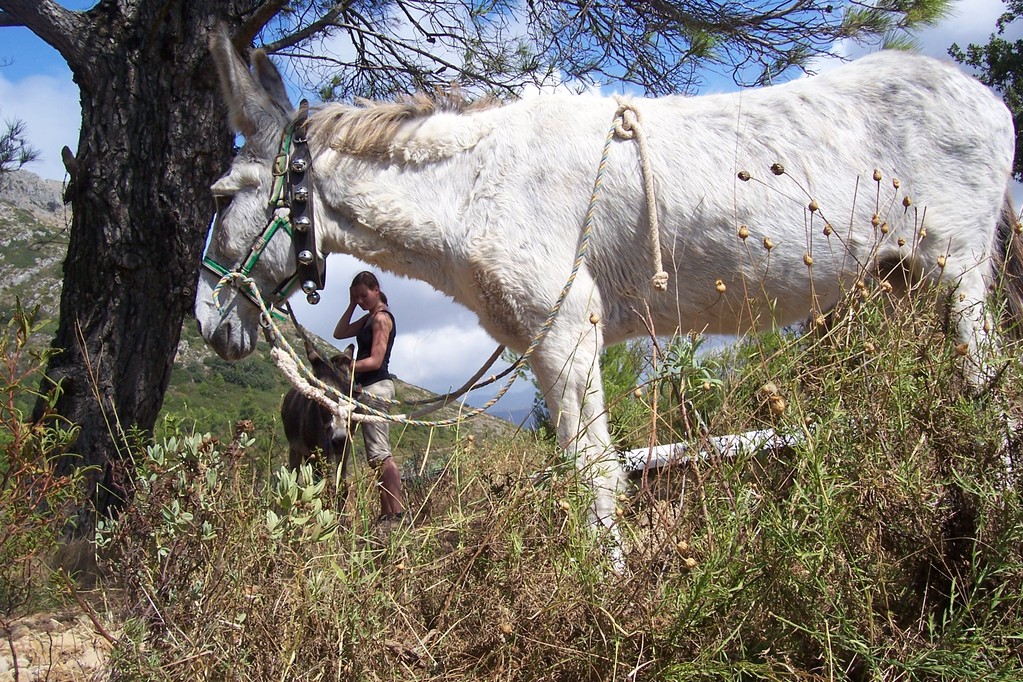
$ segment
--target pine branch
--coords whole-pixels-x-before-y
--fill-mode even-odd
[[[84,62],[83,39],[90,25],[84,13],[66,9],[52,0],[0,0],[0,26],[21,26],[26,27],[61,54],[73,71]]]

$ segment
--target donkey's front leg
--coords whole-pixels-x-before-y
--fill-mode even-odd
[[[625,489],[625,473],[610,440],[599,365],[599,354],[602,347],[602,339],[599,327],[587,321],[583,324],[567,324],[563,318],[558,320],[532,358],[531,365],[542,389],[558,434],[559,442],[574,459],[582,479],[592,487],[594,499],[589,518],[595,527],[614,527],[617,496]],[[616,561],[620,556],[616,531],[614,553]]]

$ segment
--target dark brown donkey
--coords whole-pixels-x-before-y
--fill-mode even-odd
[[[342,466],[342,475],[346,475],[350,451],[349,434],[345,425],[334,426],[334,415],[325,407],[313,400],[304,396],[293,387],[285,396],[281,409],[282,422],[289,445],[289,466],[294,470],[307,461],[320,466],[324,460],[329,464]],[[351,389],[354,345],[349,345],[345,352],[335,355],[328,363],[307,339],[304,346],[314,375],[323,382],[347,394]]]

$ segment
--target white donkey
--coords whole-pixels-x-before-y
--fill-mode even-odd
[[[594,489],[593,520],[611,525],[624,474],[609,439],[598,361],[602,347],[639,335],[694,330],[730,333],[788,323],[828,309],[848,284],[894,270],[927,280],[947,279],[959,286],[954,303],[960,341],[969,345],[975,379],[982,377],[978,355],[988,324],[984,301],[1008,231],[1007,190],[1015,143],[1010,113],[985,87],[948,64],[908,53],[878,53],[816,77],[737,94],[628,100],[645,130],[656,199],[656,232],[668,277],[667,291],[652,290],[651,226],[639,146],[621,138],[610,144],[586,258],[546,337],[529,360],[548,402],[560,439]],[[245,271],[269,300],[287,295],[296,270],[332,252],[349,253],[384,270],[426,281],[476,313],[483,328],[498,341],[521,352],[539,331],[571,273],[607,134],[621,102],[593,95],[549,95],[503,105],[465,107],[421,96],[399,103],[327,104],[297,118],[278,72],[263,52],[251,53],[252,70],[220,31],[210,41],[234,129],[246,139],[229,172],[211,187],[220,206],[197,295],[195,313],[204,337],[224,359],[238,359],[254,351],[260,311],[238,288],[223,287],[218,308],[211,295],[222,274]],[[295,192],[313,202],[314,247],[297,258],[288,237],[295,214],[281,208]],[[278,191],[292,148],[307,136],[310,165],[295,191]],[[286,230],[264,230],[283,214]],[[308,294],[317,287],[316,277],[301,277]]]

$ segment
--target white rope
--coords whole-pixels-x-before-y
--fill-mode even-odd
[[[304,376],[310,372],[299,366],[287,351],[274,345],[271,349],[271,356],[277,366],[301,395],[320,404],[329,410],[340,422],[345,423],[352,421],[362,423],[378,423],[402,419],[404,415],[394,415],[392,419],[368,414],[356,413],[356,402],[349,397],[335,392],[342,400],[335,400],[323,390],[311,384]]]
[[[652,167],[650,161],[646,135],[642,127],[642,121],[640,113],[633,103],[620,97],[615,98],[618,103],[615,119],[621,121],[615,125],[615,135],[624,140],[635,139],[639,148],[650,231],[651,250],[655,273],[651,279],[652,288],[659,291],[666,291],[669,276],[663,267],[659,231],[659,225]]]

